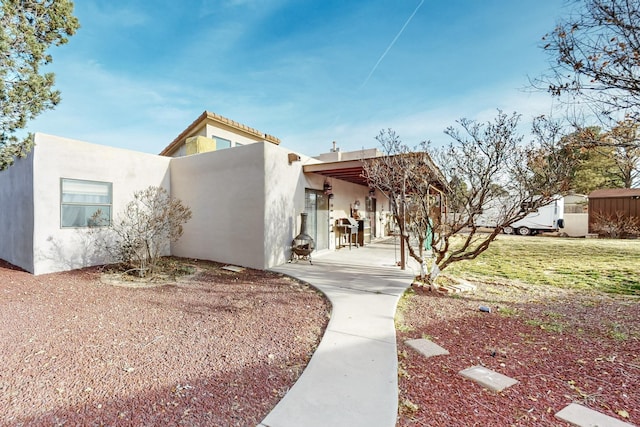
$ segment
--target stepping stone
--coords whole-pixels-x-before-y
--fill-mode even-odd
[[[450,353],[445,349],[431,341],[426,339],[413,339],[405,341],[405,343],[426,357],[430,357],[440,355],[447,355]]]
[[[458,283],[452,284],[448,284],[441,287],[448,292],[452,293],[471,292],[475,292],[477,288],[476,286],[466,281],[460,280],[459,279]]]
[[[605,427],[633,427],[633,425],[619,420],[586,407],[578,404],[572,403],[554,415],[555,417],[580,427],[595,427],[600,426]]]
[[[459,374],[466,378],[470,379],[489,389],[497,392],[518,383],[518,381],[482,366],[473,366],[475,367],[468,368],[459,372]]]
[[[230,265],[226,265],[222,267],[222,269],[238,273],[241,272],[242,272],[246,269],[245,268],[238,266]]]

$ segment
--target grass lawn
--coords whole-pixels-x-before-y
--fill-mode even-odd
[[[535,236],[531,237],[500,235],[491,245],[488,250],[473,260],[456,263],[446,268],[445,273],[458,277],[483,280],[507,280],[535,284],[545,284],[562,287],[593,289],[605,292],[632,295],[640,295],[640,240],[586,239],[577,239]]]

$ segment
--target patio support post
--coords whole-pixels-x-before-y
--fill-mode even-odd
[[[401,258],[400,265],[402,271],[406,269],[405,241],[404,239],[406,226],[405,217],[405,206],[406,208],[404,190],[403,195],[401,203],[401,218],[402,226],[400,227],[401,237],[401,241],[400,239],[401,244],[400,248],[401,252]]]

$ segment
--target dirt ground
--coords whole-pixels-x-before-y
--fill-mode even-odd
[[[478,283],[477,292],[443,296],[419,288],[401,303],[397,320],[400,370],[400,426],[565,426],[570,425],[554,417],[555,413],[574,402],[632,424],[640,425],[640,299],[533,286],[493,283]],[[496,393],[460,376],[459,371],[478,364],[520,381],[516,385]],[[425,358],[403,342],[415,338],[428,338],[449,351],[449,355]],[[490,308],[491,312],[480,311],[481,306]]]
[[[178,280],[165,279],[160,282],[123,282],[113,275],[103,276],[98,268],[38,276],[33,276],[0,261],[0,360],[0,426],[108,425],[115,426],[165,425],[254,426],[272,409],[300,375],[324,332],[330,308],[324,297],[310,287],[280,275],[247,269],[240,272],[225,271],[220,264],[196,261],[188,262],[196,273]]]

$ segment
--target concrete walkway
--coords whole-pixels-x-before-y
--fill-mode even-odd
[[[367,426],[394,427],[396,423],[398,400],[396,339],[394,321],[395,309],[400,296],[411,283],[413,274],[410,270],[404,271],[395,266],[397,249],[392,242],[376,243],[353,249],[345,248],[314,257],[313,265],[302,261],[277,267],[272,270],[295,277],[309,283],[323,292],[332,303],[331,318],[321,342],[302,375],[281,401],[258,427],[310,427],[319,426],[346,427]]]

